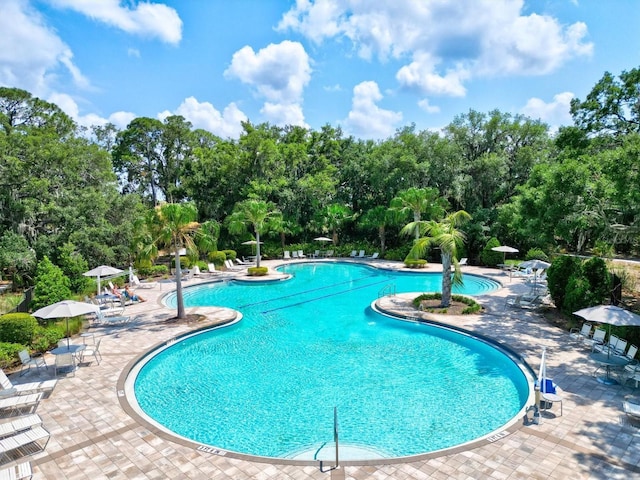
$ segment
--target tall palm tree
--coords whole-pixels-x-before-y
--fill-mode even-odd
[[[166,203],[158,206],[145,217],[146,232],[139,236],[145,243],[140,247],[140,257],[150,259],[157,257],[158,248],[167,246],[175,252],[176,297],[177,301],[177,318],[182,319],[186,318],[182,291],[180,250],[185,247],[190,253],[196,250],[193,238],[194,233],[200,225],[196,222],[197,214],[197,208],[191,203],[178,204]]]
[[[353,220],[354,216],[355,216],[349,207],[341,204],[330,204],[321,212],[324,228],[332,232],[333,245],[337,245],[338,241],[338,232],[346,221]]]
[[[256,266],[260,267],[261,252],[260,245],[260,235],[270,229],[272,225],[281,225],[281,212],[272,205],[262,200],[252,199],[248,199],[235,205],[233,212],[226,219],[230,233],[235,234],[240,234],[247,231],[247,225],[251,225],[256,241]]]
[[[465,238],[464,233],[457,228],[472,217],[465,211],[461,210],[448,215],[440,221],[433,220],[421,223],[420,230],[425,236],[419,238],[415,242],[409,255],[418,258],[424,255],[429,247],[434,245],[440,248],[443,269],[442,278],[442,295],[441,306],[446,308],[450,305],[452,293],[452,285],[462,285],[462,272],[458,263],[458,253],[462,248]],[[402,229],[400,233],[410,234],[414,227],[410,223]],[[454,267],[454,273],[452,278],[451,271],[452,263]]]
[[[443,216],[449,203],[444,198],[439,196],[438,190],[434,188],[412,188],[399,192],[398,196],[391,200],[390,208],[395,211],[402,214],[413,214],[413,222],[409,223],[405,228],[410,230],[416,241],[420,236],[420,223],[424,218],[428,220],[437,220]]]
[[[396,215],[396,212],[383,206],[377,206],[365,212],[364,214],[359,220],[360,225],[364,228],[377,230],[380,243],[381,254],[384,255],[386,247],[386,227],[394,223]]]

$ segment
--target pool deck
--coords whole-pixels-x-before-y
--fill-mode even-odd
[[[560,417],[558,404],[542,416],[541,424],[533,424],[526,418],[521,419],[521,426],[505,436],[464,451],[386,465],[346,466],[331,472],[321,472],[318,465],[303,466],[249,461],[197,450],[185,444],[168,440],[135,420],[121,406],[117,384],[122,372],[133,359],[151,347],[211,322],[228,321],[233,315],[225,308],[205,308],[187,309],[187,313],[199,313],[207,317],[206,321],[186,323],[169,322],[176,312],[165,308],[157,300],[173,288],[168,283],[136,291],[149,301],[125,307],[133,321],[120,325],[90,327],[90,331],[101,339],[102,363],[81,366],[73,376],[61,378],[51,395],[40,402],[37,411],[52,436],[45,450],[30,456],[35,480],[50,479],[94,480],[139,479],[291,479],[413,480],[440,479],[615,479],[640,478],[640,427],[628,422],[622,410],[623,396],[638,392],[630,381],[627,387],[602,385],[593,375],[596,366],[588,357],[589,351],[570,338],[565,331],[548,324],[537,311],[505,306],[505,296],[527,292],[529,288],[522,279],[510,278],[501,271],[465,266],[463,272],[484,274],[503,283],[504,288],[490,295],[476,297],[487,311],[481,315],[439,317],[441,321],[493,338],[515,350],[537,371],[543,346],[547,349],[547,373],[562,389],[564,413]],[[33,371],[23,376],[10,375],[14,384],[53,377],[53,356],[47,355],[48,371]],[[385,307],[408,315],[406,295],[381,299]],[[371,263],[391,268],[401,268],[396,262],[375,261]],[[217,278],[204,276],[185,282],[185,286]],[[266,261],[264,265],[273,266],[282,262]],[[438,265],[431,265],[427,271],[438,271]]]

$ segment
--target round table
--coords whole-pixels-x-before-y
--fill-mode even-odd
[[[613,355],[605,353],[590,353],[590,358],[600,365],[598,369],[604,366],[607,374],[603,377],[597,377],[598,381],[606,385],[613,385],[618,384],[618,381],[610,377],[610,371],[611,367],[621,367],[629,363],[629,359],[623,356]]]
[[[80,352],[86,348],[86,344],[71,344],[67,346],[60,346],[50,350],[50,354],[57,355],[69,353],[76,354]]]

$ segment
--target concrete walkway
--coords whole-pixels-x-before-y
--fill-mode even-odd
[[[640,478],[640,429],[627,421],[622,411],[622,397],[634,392],[630,387],[604,386],[592,376],[596,366],[588,357],[589,352],[570,339],[567,333],[549,324],[535,311],[504,307],[506,295],[525,292],[529,288],[519,279],[513,279],[495,270],[464,267],[466,273],[485,274],[502,282],[505,287],[493,294],[477,298],[486,308],[485,314],[444,318],[450,324],[492,337],[516,350],[537,371],[542,346],[547,346],[547,370],[562,389],[564,414],[559,417],[557,404],[543,417],[540,425],[527,424],[508,435],[475,448],[418,461],[385,465],[348,466],[332,472],[321,472],[319,465],[303,466],[251,462],[202,451],[163,438],[136,421],[122,409],[116,384],[123,370],[131,360],[153,346],[196,328],[203,326],[205,322],[179,323],[167,321],[176,313],[163,307],[157,300],[172,287],[167,284],[137,291],[149,301],[127,307],[127,313],[135,318],[128,324],[90,328],[101,341],[102,362],[83,366],[72,376],[61,379],[49,398],[42,400],[37,410],[52,436],[46,450],[30,457],[34,470],[34,480],[49,479],[97,480],[136,479],[297,479],[410,480],[443,479],[617,479]],[[199,309],[212,322],[229,320],[228,308]],[[54,374],[50,365],[47,373],[31,373],[22,377],[11,375],[15,383],[33,381]],[[393,300],[401,310],[405,297],[399,295]],[[400,268],[397,263],[373,262],[391,268]],[[184,285],[192,285],[203,280],[191,280]],[[53,365],[53,358],[47,355],[48,364]],[[269,267],[279,262],[263,262]]]

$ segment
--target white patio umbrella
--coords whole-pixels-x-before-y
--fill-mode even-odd
[[[519,264],[520,267],[533,269],[534,273],[534,285],[533,289],[535,293],[537,289],[537,274],[539,270],[543,270],[551,266],[551,264],[547,262],[537,259],[532,259]]]
[[[610,334],[611,325],[618,326],[640,326],[640,315],[634,313],[630,311],[614,305],[599,305],[597,306],[584,308],[572,313],[589,321],[606,324],[608,325],[608,334]]]
[[[519,250],[513,247],[508,246],[504,245],[505,246],[501,246],[503,245],[491,248],[491,250],[504,253],[503,254],[503,263],[505,263],[506,259],[506,253],[515,253],[519,252]]]
[[[334,241],[332,239],[327,237],[324,237],[320,236],[322,237],[317,237],[313,239],[315,241],[326,242],[330,242]]]
[[[99,307],[100,306],[84,302],[79,302],[71,300],[64,300],[36,310],[32,315],[39,318],[47,319],[64,318],[66,319],[67,332],[67,346],[69,346],[69,324],[68,320],[70,317],[74,317],[91,313],[99,313]]]
[[[101,277],[109,277],[117,275],[124,273],[124,271],[117,268],[105,265],[102,265],[82,274],[85,276],[92,277],[97,277],[97,294],[100,294],[101,286]]]
[[[247,241],[241,243],[244,245],[256,245],[259,243],[255,240],[251,240]],[[263,242],[258,242],[261,244],[263,244]]]

